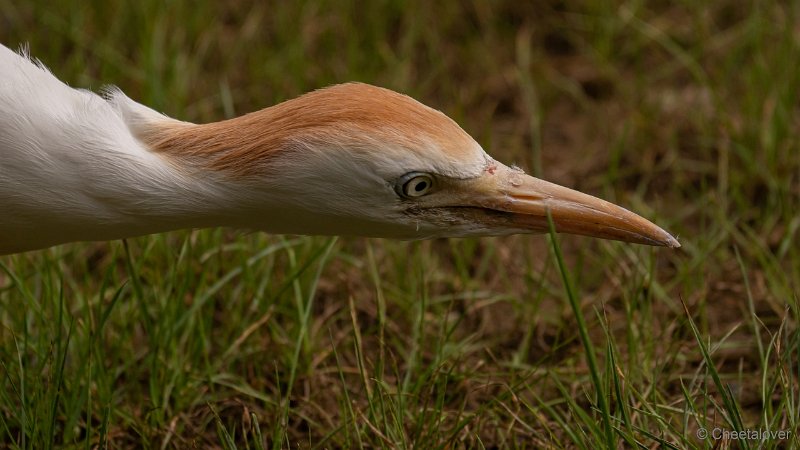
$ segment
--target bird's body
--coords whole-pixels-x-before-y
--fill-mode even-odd
[[[346,84],[320,90],[257,112],[226,121],[197,125],[168,118],[126,97],[120,90],[109,90],[104,97],[89,91],[72,89],[32,60],[0,45],[0,255],[76,241],[108,240],[178,229],[223,226],[292,234],[355,235],[411,239],[436,237],[542,232],[545,212],[549,208],[560,231],[677,247],[677,241],[655,225],[607,202],[527,176],[492,160],[458,125],[443,114],[395,92],[363,84]],[[561,213],[560,201],[569,203]]]

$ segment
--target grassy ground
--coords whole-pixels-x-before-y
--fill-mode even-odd
[[[96,89],[109,82],[148,105],[184,120],[209,121],[257,109],[331,83],[357,79],[405,92],[453,116],[494,156],[552,180],[620,203],[678,234],[684,248],[674,251],[581,238],[536,236],[404,243],[376,240],[268,236],[224,230],[188,231],[117,242],[72,245],[0,258],[0,448],[507,448],[797,448],[800,414],[798,323],[800,316],[800,139],[800,7],[794,2],[720,0],[711,2],[577,1],[434,3],[421,1],[321,2],[61,2],[0,0],[0,42],[13,47],[28,41],[33,54],[71,85]],[[732,440],[697,437],[699,429],[790,431],[790,439]]]

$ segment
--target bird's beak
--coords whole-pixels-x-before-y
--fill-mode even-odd
[[[681,245],[674,237],[653,223],[621,207],[595,197],[536,178],[527,175],[520,170],[510,168],[499,163],[493,162],[481,176],[472,180],[470,203],[482,208],[510,213],[510,226],[534,232],[547,232],[549,228],[547,216],[549,211],[557,232],[581,235],[649,245],[677,248]]]

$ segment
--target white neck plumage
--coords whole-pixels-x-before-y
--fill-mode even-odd
[[[143,125],[146,120],[160,120],[162,116],[116,93],[109,102],[94,93],[69,88],[46,71],[0,45],[0,77],[6,81],[0,85],[0,202],[4,210],[0,217],[0,254],[39,248],[67,241],[113,239],[187,227],[222,225],[230,199],[225,197],[224,186],[209,177],[197,178],[159,155],[148,151],[132,133],[126,119],[134,119],[130,125]]]

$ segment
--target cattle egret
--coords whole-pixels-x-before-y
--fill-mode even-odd
[[[345,235],[407,239],[539,233],[548,232],[548,210],[558,232],[677,248],[678,241],[653,223],[614,204],[531,176],[495,161],[449,117],[402,94],[362,83],[347,83],[318,90],[265,109],[228,120],[201,125],[172,119],[136,102],[117,89],[107,89],[103,96],[71,88],[52,75],[43,65],[0,45],[0,254],[16,253],[76,241],[110,240],[180,229],[224,226],[278,233],[313,235]]]

